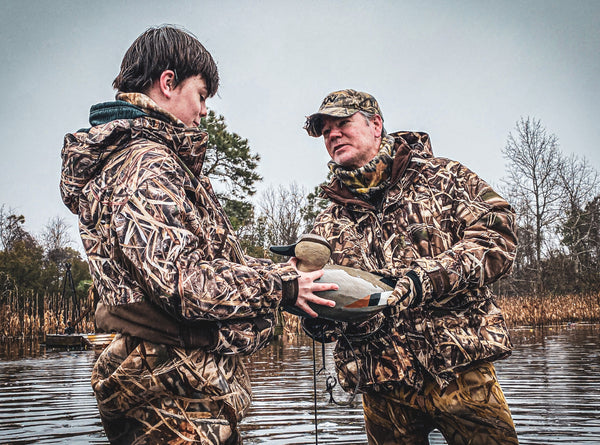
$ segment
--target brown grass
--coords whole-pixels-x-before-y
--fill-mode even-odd
[[[504,314],[508,325],[512,327],[519,326],[540,326],[564,324],[571,322],[600,322],[600,293],[595,295],[575,295],[539,297],[529,296],[507,297],[497,297],[497,302]],[[285,338],[293,338],[302,332],[300,324],[300,318],[282,311],[283,325],[283,334]]]
[[[532,296],[504,297],[498,297],[497,302],[504,314],[508,325],[512,327],[517,326],[536,326],[555,325],[573,322],[600,322],[600,293],[593,295],[575,295],[536,297]],[[0,340],[11,338],[33,338],[40,337],[44,334],[57,333],[63,333],[65,328],[63,312],[45,309],[43,326],[36,312],[27,305],[21,316],[12,311],[7,305],[0,305]],[[280,319],[281,332],[285,339],[293,339],[302,333],[299,317],[283,312]],[[94,332],[93,312],[80,322],[77,328],[78,332]],[[66,318],[73,319],[72,313]]]
[[[88,295],[79,299],[80,308],[75,312],[72,304],[65,304],[68,300],[54,296],[46,296],[40,299],[32,295],[21,297],[12,294],[6,299],[7,303],[0,304],[0,341],[14,339],[41,339],[47,334],[63,333],[66,327],[66,320],[77,321],[75,328],[77,332],[87,333],[94,332],[95,327],[93,311],[87,309],[93,307],[94,297],[90,289]],[[43,306],[38,307],[38,303]]]
[[[44,310],[44,322],[42,325],[40,317],[36,314],[30,313],[26,313],[21,316],[17,313],[11,312],[7,306],[3,305],[0,308],[0,340],[6,339],[23,338],[40,338],[44,334],[52,334],[63,333],[66,327],[64,320],[64,315],[62,311],[58,312],[51,310]],[[77,332],[81,332],[85,333],[94,332],[94,324],[93,317],[86,317],[76,327]]]
[[[504,297],[498,297],[497,302],[502,309],[509,326],[538,326],[564,324],[570,322],[600,322],[600,294],[594,295],[574,295],[538,297],[532,296]]]

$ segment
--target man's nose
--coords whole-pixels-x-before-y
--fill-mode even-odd
[[[341,130],[338,128],[331,128],[329,134],[329,138],[332,139],[337,138],[341,136]]]

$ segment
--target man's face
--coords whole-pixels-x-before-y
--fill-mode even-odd
[[[185,79],[181,82],[172,90],[172,94],[168,104],[164,105],[165,109],[183,122],[187,127],[198,126],[201,118],[207,116],[206,99],[208,95],[205,81],[201,75],[197,75]]]
[[[365,165],[378,153],[381,141],[382,121],[380,116],[376,115],[369,121],[362,115],[358,112],[349,117],[341,117],[323,116],[323,127],[322,132],[327,150],[332,160],[336,163],[348,169],[356,169]]]

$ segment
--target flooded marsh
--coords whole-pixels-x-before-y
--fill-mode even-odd
[[[498,376],[512,411],[521,444],[600,444],[600,326],[583,324],[539,329],[512,329],[516,349],[511,357],[497,364]],[[36,345],[21,345],[0,349],[0,444],[107,444],[104,435],[89,380],[96,353],[92,351],[53,351]],[[270,347],[247,359],[254,390],[254,402],[241,427],[246,445],[315,444],[315,419],[313,393],[313,354],[312,341],[304,336],[288,342],[275,341]],[[338,406],[329,403],[329,396],[325,391],[325,379],[333,370],[331,350],[326,347],[326,369],[319,374],[317,385],[318,444],[367,444],[359,395],[352,406]],[[441,435],[435,431],[431,436],[431,444],[445,444]],[[349,395],[334,389],[334,397],[341,402],[347,401]],[[321,347],[316,345],[317,371],[322,366]]]

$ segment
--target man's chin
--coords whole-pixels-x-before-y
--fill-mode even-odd
[[[335,153],[333,157],[334,162],[346,168],[351,168],[352,164],[353,164],[353,160],[350,154],[346,152],[341,152],[339,153]]]

